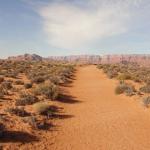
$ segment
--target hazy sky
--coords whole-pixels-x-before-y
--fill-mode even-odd
[[[0,0],[0,50],[1,54],[0,57],[6,57],[10,55],[15,55],[27,53],[36,53],[43,56],[54,55],[86,54],[97,54],[136,53],[150,53],[150,0]]]

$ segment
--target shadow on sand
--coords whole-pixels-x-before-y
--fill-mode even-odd
[[[50,109],[52,113],[49,117],[51,119],[68,119],[74,117],[73,115],[64,114],[62,111],[63,109],[64,108],[60,107],[52,105],[51,107],[50,105]]]
[[[58,101],[64,103],[73,104],[81,102],[82,101],[77,100],[76,97],[74,97],[70,95],[64,94],[60,94],[57,100]]]
[[[39,141],[37,137],[26,132],[18,131],[4,131],[3,136],[0,141],[4,143],[7,142],[11,142],[15,143],[19,142],[24,143],[36,142]]]
[[[77,71],[74,71],[74,73],[73,73],[68,77],[67,78],[65,83],[60,84],[61,86],[66,87],[72,87],[73,85],[72,84],[75,79],[76,81],[76,77],[75,73]]]

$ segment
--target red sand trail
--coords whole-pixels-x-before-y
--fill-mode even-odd
[[[76,80],[73,81],[72,86],[66,88],[69,93],[75,100],[67,104],[62,104],[65,109],[66,113],[72,115],[73,117],[59,121],[60,129],[56,133],[55,137],[54,142],[49,149],[56,150],[150,150],[150,115],[149,110],[144,109],[141,104],[131,98],[121,95],[119,96],[114,94],[114,89],[116,85],[116,81],[114,80],[107,79],[106,75],[100,70],[95,67],[97,66],[87,66],[79,68],[76,74]]]

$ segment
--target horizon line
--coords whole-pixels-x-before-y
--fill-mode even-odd
[[[114,53],[100,54],[77,54],[63,55],[49,55],[46,57],[39,54],[33,53],[25,53],[23,54],[13,55],[7,56],[4,58],[0,58],[1,59],[8,59],[10,57],[14,57],[23,56],[27,54],[28,55],[37,55],[43,58],[56,57],[62,57],[77,56],[101,56],[101,57],[110,55],[113,56],[117,56],[124,55],[122,56],[133,55],[150,55],[150,53]]]

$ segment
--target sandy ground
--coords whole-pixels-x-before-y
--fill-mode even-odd
[[[144,108],[137,100],[121,95],[115,95],[114,90],[117,81],[109,79],[107,79],[106,75],[102,71],[97,69],[96,66],[88,66],[79,68],[76,75],[76,80],[68,87],[66,87],[66,91],[68,91],[71,96],[66,99],[64,99],[64,103],[62,105],[65,109],[66,113],[70,115],[69,119],[60,120],[58,124],[59,124],[59,130],[55,131],[54,135],[55,135],[53,144],[47,149],[58,150],[150,150],[150,115],[149,110]]]

